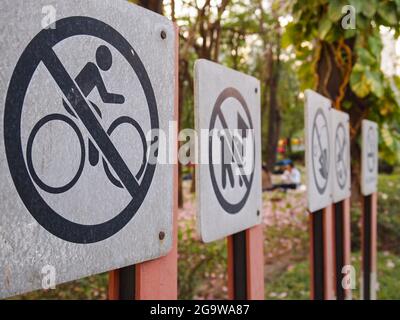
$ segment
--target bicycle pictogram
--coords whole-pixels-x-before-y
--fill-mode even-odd
[[[32,131],[28,139],[27,150],[27,162],[29,171],[36,184],[42,189],[50,193],[62,193],[67,191],[73,187],[79,179],[82,173],[85,163],[86,149],[90,165],[95,166],[100,162],[100,152],[90,137],[88,139],[86,148],[83,136],[74,120],[78,120],[76,114],[69,106],[67,102],[63,98],[62,102],[65,109],[71,117],[61,114],[49,114],[37,122]],[[68,125],[74,131],[78,138],[80,144],[81,156],[79,168],[71,181],[60,187],[56,187],[50,186],[41,180],[34,167],[32,159],[32,147],[39,130],[52,121],[61,121]],[[75,81],[84,96],[87,97],[93,89],[97,88],[103,103],[110,104],[123,104],[125,100],[123,95],[108,92],[105,85],[99,70],[108,71],[112,65],[112,55],[108,47],[103,45],[99,47],[96,52],[96,59],[97,65],[91,62],[87,63],[75,79]],[[141,167],[135,176],[138,181],[143,174],[146,164],[147,144],[145,135],[138,122],[130,117],[122,116],[113,121],[106,133],[110,137],[116,128],[124,124],[128,124],[134,127],[137,131],[140,137],[143,150],[143,157]],[[109,180],[117,187],[124,188],[118,177],[114,176],[109,167],[105,158],[103,156],[102,161],[105,172]],[[102,113],[99,107],[93,102],[89,101],[94,110],[101,119]]]
[[[135,215],[145,198],[153,178],[156,164],[146,160],[149,154],[157,156],[157,138],[155,132],[159,127],[157,105],[152,84],[145,68],[139,56],[134,49],[122,35],[106,23],[93,18],[76,16],[58,20],[56,29],[42,30],[32,40],[22,53],[14,70],[7,93],[4,117],[4,139],[9,170],[20,197],[31,214],[41,226],[54,235],[64,240],[76,243],[92,243],[107,239],[122,229]],[[114,189],[128,192],[130,201],[123,209],[117,207],[112,218],[102,223],[82,224],[66,218],[52,206],[38,189],[51,194],[63,195],[75,186],[80,179],[87,162],[89,166],[96,168],[102,166],[104,170],[95,170],[96,174],[104,172]],[[73,133],[79,143],[79,166],[70,180],[60,185],[55,185],[43,180],[38,173],[33,160],[33,146],[44,127],[57,122],[61,124]],[[148,143],[139,120],[120,111],[115,119],[108,118],[110,125],[105,126],[103,120],[105,104],[114,104],[113,109],[124,104],[125,98],[123,94],[108,92],[103,75],[113,67],[113,53],[120,55],[119,59],[128,64],[137,78],[139,89],[142,93],[147,107],[151,136]],[[43,65],[62,95],[59,103],[63,112],[49,113],[39,119],[28,133],[25,146],[22,141],[23,122],[22,117],[26,94],[39,65]],[[95,53],[92,62],[85,62],[76,77],[72,77],[53,47],[60,43],[75,36],[93,38],[104,43],[94,48]],[[143,150],[134,150],[143,153],[140,165],[133,172],[128,165],[111,139],[118,127],[125,130],[127,126],[135,132],[139,144]],[[93,89],[97,90],[103,104],[99,106],[88,98]],[[88,180],[84,188],[101,188],[101,185],[90,185],[92,181]],[[118,87],[119,79],[113,85]]]

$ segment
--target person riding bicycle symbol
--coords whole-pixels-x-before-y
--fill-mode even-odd
[[[82,173],[84,167],[86,150],[83,137],[78,126],[73,120],[78,118],[75,113],[64,99],[62,102],[65,109],[74,119],[65,115],[56,113],[48,115],[38,121],[33,128],[28,139],[27,150],[27,160],[28,168],[33,179],[40,188],[50,193],[62,193],[67,191],[72,188],[79,179]],[[32,148],[33,142],[39,130],[50,121],[62,121],[69,125],[75,132],[78,137],[81,148],[81,160],[77,172],[71,181],[60,187],[55,187],[45,184],[38,176],[34,168],[32,158]],[[100,45],[96,51],[96,64],[92,62],[88,62],[76,77],[75,81],[86,99],[96,87],[103,103],[110,104],[124,104],[126,98],[122,95],[108,92],[104,83],[100,70],[105,71],[111,70],[112,62],[112,54],[109,48],[104,45]],[[133,119],[126,116],[122,116],[113,121],[106,133],[110,136],[117,127],[123,124],[131,124],[139,134],[143,148],[143,156],[142,163],[139,170],[135,175],[136,179],[140,179],[144,171],[146,165],[147,143],[143,131],[138,123]],[[90,137],[88,139],[88,155],[90,166],[96,166],[99,162],[100,156],[100,152]],[[122,188],[123,186],[119,179],[112,174],[105,159],[103,157],[103,164],[104,170],[109,180],[117,187]],[[93,102],[89,101],[94,110],[101,119],[102,115],[100,108]]]

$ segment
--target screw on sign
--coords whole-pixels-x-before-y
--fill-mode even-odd
[[[313,120],[312,129],[312,167],[315,185],[319,194],[323,194],[328,186],[330,150],[329,149],[329,138],[328,123],[324,113],[322,109],[318,109]]]
[[[147,103],[151,129],[158,129],[159,123],[156,102],[152,86],[143,64],[138,55],[124,37],[109,25],[93,18],[85,17],[72,17],[58,20],[56,29],[43,30],[37,34],[23,52],[12,75],[6,99],[4,122],[4,130],[6,153],[10,171],[16,188],[26,207],[39,224],[54,235],[69,242],[80,243],[92,243],[107,239],[123,228],[133,217],[142,203],[150,186],[156,166],[147,162],[148,148],[154,155],[157,148],[156,140],[153,136],[149,145],[146,140],[140,123],[130,116],[118,116],[115,120],[104,119],[108,113],[107,104],[122,105],[126,102],[123,94],[110,92],[107,88],[105,73],[113,68],[113,52],[119,55],[118,59],[125,59],[137,76]],[[127,206],[118,212],[110,219],[101,223],[85,224],[69,220],[51,207],[51,196],[48,199],[46,193],[51,195],[63,194],[77,186],[84,170],[102,165],[103,169],[94,172],[103,172],[114,187],[125,190],[131,198]],[[47,182],[37,171],[40,163],[35,163],[34,145],[47,127],[61,127],[69,129],[75,139],[79,145],[78,167],[70,180],[62,184]],[[40,65],[44,65],[48,71],[48,75],[53,79],[64,97],[59,103],[65,112],[57,112],[46,115],[37,121],[28,135],[25,158],[22,142],[23,123],[22,119],[25,100],[31,80],[35,82],[35,73]],[[72,77],[57,55],[55,48],[65,40],[78,36],[88,36],[96,38],[106,44],[99,45],[93,54],[95,62],[86,62],[76,76]],[[137,152],[143,155],[134,173],[116,147],[112,139],[114,132],[127,129],[135,131],[142,149]],[[96,88],[102,101],[101,106],[89,100],[89,96]],[[106,128],[102,125],[107,121],[111,123]],[[62,165],[67,167],[69,162]]]
[[[335,160],[336,172],[338,184],[341,189],[344,189],[346,185],[348,177],[348,168],[347,170],[348,162],[346,150],[347,145],[346,132],[343,123],[340,123],[337,128],[335,136]]]
[[[211,135],[209,146],[209,166],[211,179],[214,191],[219,202],[226,212],[232,214],[236,214],[242,209],[246,202],[249,195],[253,180],[255,155],[254,139],[248,135],[248,131],[253,129],[250,113],[246,102],[238,90],[231,88],[224,89],[217,99],[211,116],[210,125],[210,132],[217,128],[217,123],[221,124],[219,128],[223,130],[219,136]],[[228,123],[226,116],[227,111],[222,108],[224,102],[229,99],[233,99],[237,101],[236,110],[229,109],[229,113],[234,115],[236,121]],[[216,153],[221,156],[220,169],[216,168],[216,163],[220,163],[214,154],[215,150],[213,147],[215,143],[212,139],[218,139],[220,149]],[[229,187],[239,191],[239,196],[236,194],[235,200],[228,199],[224,193]],[[252,143],[252,150],[245,150],[245,146],[244,139],[249,139]],[[251,172],[245,172],[243,163],[248,161]],[[236,129],[241,137],[234,135]],[[239,175],[237,175],[235,169],[239,170]],[[243,159],[246,155],[247,159]]]

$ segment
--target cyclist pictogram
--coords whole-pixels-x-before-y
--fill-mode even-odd
[[[88,243],[101,241],[113,235],[123,228],[135,214],[144,200],[154,175],[155,164],[147,162],[148,154],[156,155],[157,141],[155,136],[151,137],[150,143],[147,142],[140,121],[128,115],[120,115],[105,128],[103,120],[106,104],[122,105],[126,102],[123,94],[110,92],[104,76],[113,66],[113,54],[117,53],[129,64],[138,79],[146,101],[150,123],[150,129],[158,129],[159,125],[156,100],[150,79],[142,62],[133,48],[122,35],[104,22],[88,17],[71,17],[57,21],[57,29],[43,30],[36,35],[21,55],[14,70],[7,93],[4,120],[4,131],[6,152],[10,171],[18,193],[31,214],[44,228],[59,238],[76,243]],[[51,206],[43,196],[43,192],[51,194],[63,194],[73,188],[79,180],[86,166],[98,167],[102,166],[104,170],[95,172],[103,172],[114,187],[126,191],[131,199],[128,205],[107,221],[95,224],[83,224],[68,220]],[[38,173],[33,160],[33,146],[44,128],[55,122],[61,123],[72,131],[79,143],[79,166],[71,179],[62,185],[54,185],[43,180]],[[56,84],[64,97],[59,101],[65,112],[49,113],[37,121],[28,135],[26,146],[22,144],[22,113],[28,88],[39,65],[44,65],[49,75]],[[85,63],[76,77],[72,77],[67,67],[63,65],[54,47],[65,40],[75,36],[95,38],[104,43],[96,48],[93,60]],[[136,132],[142,150],[136,151],[144,156],[137,170],[132,171],[111,139],[116,130],[123,127],[129,127]],[[96,88],[102,102],[102,106],[93,102],[87,97]]]
[[[44,190],[51,193],[61,193],[66,191],[73,187],[78,180],[84,168],[86,150],[87,148],[88,158],[90,165],[95,166],[99,163],[100,153],[93,140],[89,138],[87,142],[87,147],[84,145],[83,136],[75,122],[69,117],[62,114],[50,114],[41,119],[34,127],[28,139],[27,152],[27,160],[28,168],[32,178],[39,187]],[[80,143],[81,153],[80,165],[72,180],[63,186],[59,187],[50,186],[41,180],[35,170],[32,159],[32,148],[34,140],[40,129],[51,121],[60,121],[64,122],[72,128],[76,134]],[[75,79],[75,81],[85,98],[90,94],[93,89],[97,88],[103,102],[107,104],[123,104],[125,100],[123,95],[107,92],[105,84],[99,70],[108,71],[112,65],[112,55],[107,46],[99,46],[96,52],[96,59],[97,65],[91,62],[87,63]],[[147,144],[144,133],[137,121],[129,117],[122,117],[116,118],[106,132],[110,136],[117,127],[124,124],[128,124],[132,126],[136,129],[140,136],[143,149],[143,160],[140,169],[135,176],[138,180],[143,173],[146,164]],[[112,174],[104,157],[102,162],[107,176],[112,183],[119,188],[124,188],[119,179]],[[62,102],[65,109],[73,118],[77,119],[76,115],[63,98]],[[100,108],[94,102],[90,101],[90,104],[101,119],[102,115]]]

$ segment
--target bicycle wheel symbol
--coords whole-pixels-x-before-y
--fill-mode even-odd
[[[50,193],[56,194],[63,193],[67,191],[73,187],[79,179],[82,173],[84,167],[85,157],[85,150],[83,137],[78,127],[72,119],[62,114],[50,114],[39,120],[33,128],[29,136],[27,146],[27,166],[32,178],[37,185],[43,190]],[[55,121],[59,121],[63,122],[73,129],[78,138],[80,145],[81,153],[80,158],[81,156],[79,167],[76,173],[71,181],[60,187],[56,187],[50,186],[41,180],[36,171],[33,164],[32,155],[33,143],[40,129],[44,127],[47,124]]]
[[[78,127],[71,118],[62,114],[50,114],[39,120],[33,128],[29,136],[27,146],[27,163],[28,169],[35,183],[43,190],[50,193],[57,194],[63,193],[71,189],[78,181],[84,169],[86,153],[85,150],[84,138]],[[57,187],[51,186],[45,183],[38,175],[34,167],[32,157],[32,150],[34,141],[39,131],[47,124],[54,121],[60,121],[65,123],[74,131],[78,139],[80,146],[80,159],[77,171],[71,180],[63,186]],[[139,180],[143,173],[146,165],[147,145],[144,133],[139,124],[132,118],[123,116],[116,119],[111,125],[107,131],[107,135],[111,136],[115,129],[124,124],[128,124],[134,127],[140,137],[143,150],[143,154],[142,163],[139,170],[134,177]],[[119,179],[112,173],[104,157],[102,159],[104,171],[111,183],[120,188],[124,188]],[[98,153],[98,150],[93,151]],[[89,153],[91,152],[89,148]]]

